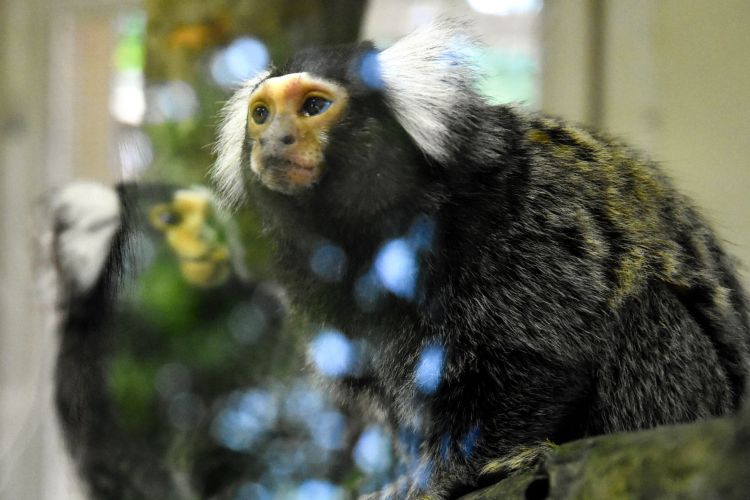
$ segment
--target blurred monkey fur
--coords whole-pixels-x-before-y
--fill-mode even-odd
[[[220,195],[232,208],[250,202],[258,208],[274,244],[279,276],[297,307],[371,345],[367,368],[327,382],[342,403],[366,402],[397,432],[420,436],[417,454],[405,476],[372,498],[446,498],[478,486],[483,471],[497,469],[497,463],[528,463],[517,455],[548,440],[559,443],[583,437],[706,418],[737,410],[746,389],[750,336],[747,301],[733,262],[689,200],[676,191],[656,164],[614,139],[554,118],[489,103],[475,91],[478,76],[469,59],[475,43],[461,23],[448,20],[416,31],[381,52],[368,42],[352,46],[312,49],[244,84],[225,106],[212,175]],[[315,272],[311,263],[322,247],[337,249],[336,273]]]

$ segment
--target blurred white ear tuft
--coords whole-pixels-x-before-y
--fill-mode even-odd
[[[113,238],[121,225],[120,218],[121,210],[119,197],[114,189],[96,183],[78,182],[65,187],[54,196],[51,203],[53,222],[53,247],[54,257],[61,280],[60,284],[67,288],[68,293],[78,294],[85,293],[95,285],[109,256]]]

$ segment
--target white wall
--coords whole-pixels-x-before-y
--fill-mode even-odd
[[[40,293],[36,241],[40,235],[39,202],[44,192],[77,176],[106,180],[113,178],[107,103],[111,54],[111,20],[114,12],[135,2],[109,0],[5,0],[0,7],[0,500],[70,500],[83,498],[74,473],[63,451],[52,405],[52,374],[57,345],[50,318],[50,297]]]
[[[651,153],[673,177],[682,190],[691,195],[718,231],[729,251],[750,267],[750,1],[739,0],[547,0],[543,17],[543,107],[546,111],[600,127]],[[745,269],[745,281],[750,289],[750,273]]]

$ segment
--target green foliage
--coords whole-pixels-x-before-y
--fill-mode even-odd
[[[192,329],[198,319],[196,315],[198,298],[198,289],[186,285],[185,281],[178,271],[175,260],[164,249],[159,258],[140,275],[137,282],[134,301],[145,318],[150,321],[166,336],[181,336]]]
[[[207,184],[207,172],[214,159],[211,148],[214,143],[219,113],[222,104],[228,97],[227,93],[208,82],[200,79],[191,83],[199,104],[196,114],[191,119],[182,121],[166,121],[154,124],[148,124],[144,128],[151,138],[156,152],[151,168],[146,172],[146,180],[174,183],[178,185]]]
[[[132,353],[125,351],[118,351],[110,361],[108,385],[116,405],[119,410],[120,422],[126,431],[140,434],[149,433],[157,424],[154,419],[156,401],[155,397],[154,378],[158,366],[152,362],[148,363],[133,357]]]

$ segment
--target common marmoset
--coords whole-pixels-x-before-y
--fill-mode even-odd
[[[294,340],[272,343],[263,338],[279,331],[284,302],[269,283],[247,280],[231,244],[231,224],[216,213],[208,189],[148,184],[122,184],[115,189],[92,183],[75,183],[58,192],[50,201],[51,235],[50,256],[55,263],[60,344],[55,377],[56,410],[68,449],[85,484],[88,497],[98,500],[138,499],[237,498],[242,485],[256,479],[272,466],[270,449],[305,445],[305,434],[286,419],[270,422],[264,432],[227,442],[227,421],[236,406],[262,392],[270,371],[286,365],[268,354],[277,348],[290,352]],[[252,454],[244,450],[244,442],[252,443]]]
[[[368,401],[385,416],[395,432],[419,436],[417,456],[410,471],[382,494],[389,498],[444,498],[476,485],[483,468],[492,461],[547,440],[557,443],[588,436],[700,419],[737,409],[746,387],[750,336],[747,302],[733,264],[706,223],[653,162],[614,139],[555,119],[488,102],[474,89],[478,77],[468,58],[473,42],[455,22],[443,22],[416,32],[379,52],[372,43],[308,50],[244,85],[226,105],[212,177],[229,206],[251,201],[260,211],[275,245],[278,273],[298,306],[368,346],[362,363],[329,379],[341,401]]]

